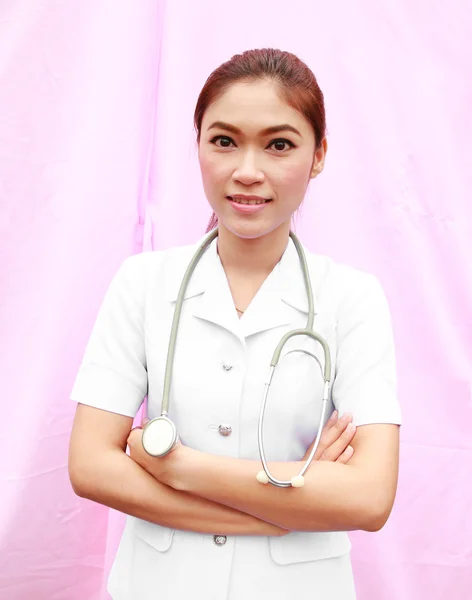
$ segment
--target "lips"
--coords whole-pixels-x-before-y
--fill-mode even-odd
[[[237,213],[247,216],[255,214],[265,210],[270,201],[266,201],[250,203],[246,202],[239,202],[231,197],[227,197],[228,201],[233,210]]]

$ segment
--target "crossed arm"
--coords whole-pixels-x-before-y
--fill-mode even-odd
[[[260,462],[210,455],[180,445],[164,458],[149,457],[142,449],[140,430],[134,430],[130,440],[132,457],[158,479],[173,488],[238,510],[288,530],[311,531],[358,530],[377,531],[386,523],[392,508],[396,490],[398,467],[398,426],[385,424],[360,426],[352,443],[355,450],[353,457],[348,464],[315,460],[305,474],[305,485],[301,488],[281,488],[270,485],[263,485],[256,480],[256,475],[260,468]],[[288,480],[302,468],[303,462],[271,463],[272,472],[279,478]]]
[[[364,529],[372,532],[381,528],[390,514],[395,494],[398,468],[398,425],[372,425],[359,427],[353,441],[354,455],[348,463],[315,461],[305,475],[305,488],[281,489],[258,483],[254,478],[260,467],[260,462],[209,455],[180,445],[166,457],[157,459],[148,456],[142,448],[139,429],[130,432],[133,419],[79,404],[71,437],[69,457],[69,477],[77,494],[134,516],[169,527],[206,533],[222,532],[231,535],[283,535],[292,530],[310,531]],[[280,463],[271,465],[274,475],[287,479],[299,470],[300,464]],[[130,445],[130,457],[125,452],[127,441]]]

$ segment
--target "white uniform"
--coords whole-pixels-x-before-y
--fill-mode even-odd
[[[191,279],[185,295],[176,349],[169,411],[184,444],[207,453],[258,460],[257,425],[264,384],[275,347],[286,331],[306,326],[308,304],[298,254],[291,238],[281,259],[264,282],[241,319],[237,315],[225,273],[217,252],[217,238],[204,254]],[[114,600],[176,600],[189,597],[208,600],[286,599],[291,595],[317,600],[354,600],[355,594],[350,561],[350,542],[346,532],[295,532],[283,537],[225,536],[223,531],[205,535],[174,530],[129,516],[107,586]],[[109,287],[96,320],[71,396],[74,401],[134,417],[147,394],[150,419],[159,415],[171,323],[179,288],[185,270],[198,244],[130,256],[122,263]],[[326,418],[335,410],[353,413],[355,425],[402,422],[396,395],[395,357],[389,310],[382,288],[375,277],[305,250],[315,298],[314,330],[328,340],[335,376]],[[306,354],[293,353],[283,358],[292,348],[308,348],[323,362],[322,348],[313,339],[296,337],[287,342],[273,380],[266,409],[265,446],[268,461],[299,461],[318,432],[323,382],[319,364]]]

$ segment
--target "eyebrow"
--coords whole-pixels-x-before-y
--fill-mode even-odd
[[[266,128],[260,131],[259,135],[264,136],[276,133],[283,131],[290,131],[302,137],[300,133],[297,129],[292,126],[288,124],[280,124],[282,125],[277,125]],[[208,127],[208,130],[215,128],[223,129],[236,134],[242,134],[242,131],[238,128],[230,124],[221,121],[217,121]]]

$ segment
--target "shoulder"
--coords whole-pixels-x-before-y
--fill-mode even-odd
[[[190,258],[195,249],[195,245],[189,244],[190,245],[174,246],[167,249],[147,251],[131,255],[124,259],[118,270],[122,278],[134,283],[141,283],[145,284],[149,277],[164,276],[164,269],[171,269],[178,264]]]
[[[372,309],[376,306],[385,308],[387,303],[385,292],[379,278],[374,274],[347,264],[338,262],[329,256],[308,252],[306,254],[317,302],[329,306],[336,311],[338,317],[345,316],[353,312]]]
[[[196,249],[195,243],[188,245],[174,246],[166,249],[146,251],[129,256],[122,261],[110,285],[113,297],[120,299],[128,304],[132,302],[143,309],[149,298],[154,302],[161,298],[176,299],[176,294],[173,290],[178,289],[183,275]]]

